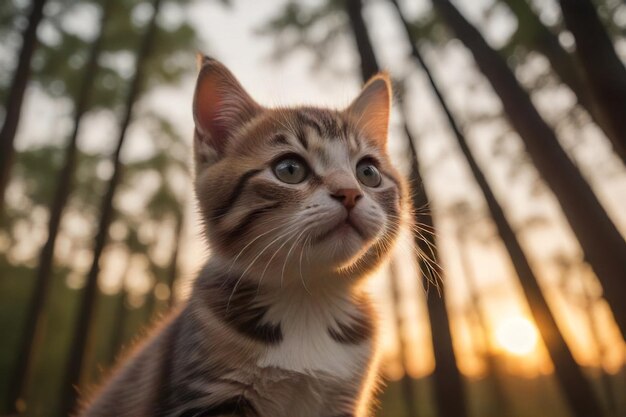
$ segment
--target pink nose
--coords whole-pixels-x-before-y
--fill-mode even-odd
[[[361,190],[354,188],[342,188],[337,190],[331,194],[331,197],[341,202],[346,208],[346,209],[351,210],[355,206],[357,202],[362,196]]]

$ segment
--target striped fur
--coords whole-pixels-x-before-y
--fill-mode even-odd
[[[389,82],[384,75],[373,79],[348,109],[341,111],[309,107],[274,109],[263,108],[251,99],[228,70],[212,59],[203,59],[194,103],[196,180],[195,187],[199,207],[212,255],[196,280],[190,299],[129,356],[90,401],[85,401],[81,416],[118,416],[363,417],[369,415],[376,378],[376,316],[361,282],[385,260],[406,218],[408,203],[405,184],[390,162],[385,149],[390,100]],[[293,184],[280,181],[273,167],[288,155],[309,167],[304,181]],[[356,166],[366,160],[381,176],[380,185],[368,186],[357,176]],[[346,203],[348,191],[352,202]]]

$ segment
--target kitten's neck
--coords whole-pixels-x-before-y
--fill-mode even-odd
[[[363,300],[363,290],[361,281],[348,279],[340,274],[319,272],[315,274],[310,271],[287,271],[281,280],[273,280],[248,271],[244,275],[236,268],[218,258],[213,258],[205,266],[199,277],[195,292],[202,293],[201,297],[216,297],[225,298],[224,302],[230,305],[240,301],[242,296],[255,304],[269,307],[276,307],[277,311],[289,312],[298,310],[298,306],[310,308],[317,311],[349,310]]]
[[[196,281],[190,303],[200,309],[208,308],[215,317],[245,336],[272,346],[280,344],[285,337],[292,337],[296,333],[313,326],[341,343],[359,343],[370,338],[372,334],[371,310],[368,298],[358,286],[347,282],[334,282],[334,285],[318,285],[306,287],[297,280],[290,280],[281,287],[259,283],[259,277],[238,275],[215,259],[207,264]]]
[[[307,262],[282,265],[277,265],[250,267],[250,263],[239,264],[229,259],[222,258],[218,255],[211,258],[205,266],[206,276],[218,280],[233,280],[258,287],[259,292],[270,292],[281,297],[286,295],[299,296],[307,298],[332,298],[349,295],[360,290],[362,280],[357,271],[333,270]]]

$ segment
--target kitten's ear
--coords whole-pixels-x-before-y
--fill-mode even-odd
[[[358,97],[349,106],[346,111],[356,123],[358,128],[363,130],[382,145],[386,144],[388,133],[389,121],[391,106],[391,84],[388,76],[385,72],[377,74],[366,83]]]
[[[201,164],[213,163],[221,157],[226,146],[227,141],[234,131],[250,120],[261,111],[261,107],[253,100],[229,70],[219,62],[211,58],[199,55],[198,60],[200,69],[194,96],[193,110],[196,132],[195,144],[194,142],[196,163]]]

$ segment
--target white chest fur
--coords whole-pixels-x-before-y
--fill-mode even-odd
[[[367,364],[373,352],[373,340],[368,340],[358,344],[342,343],[332,338],[329,332],[329,327],[336,326],[337,320],[346,320],[355,307],[346,300],[321,300],[313,298],[309,295],[304,297],[295,296],[285,297],[284,302],[274,304],[267,313],[266,320],[276,323],[280,321],[284,340],[280,343],[266,348],[256,364],[261,368],[272,367],[312,375],[319,373],[342,379],[351,379],[364,374],[367,370]]]

